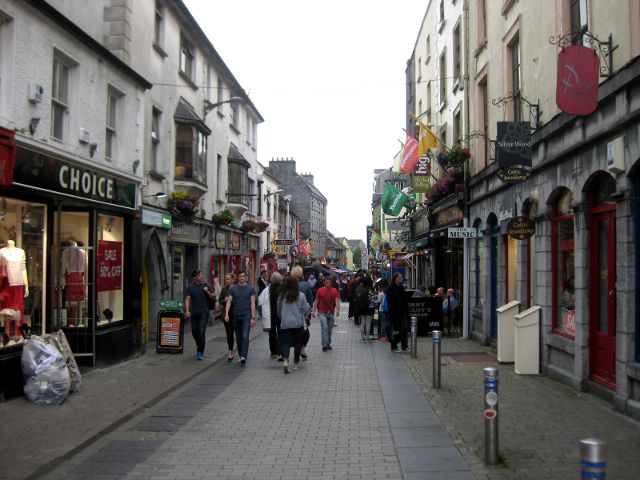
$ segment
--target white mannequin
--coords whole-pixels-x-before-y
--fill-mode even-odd
[[[26,254],[23,250],[15,246],[15,240],[8,240],[6,246],[0,249],[0,271],[8,277],[10,287],[24,285],[24,297],[27,297],[29,293],[28,288],[28,282],[26,264]]]

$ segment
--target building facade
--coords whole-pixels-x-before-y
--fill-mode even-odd
[[[470,270],[469,327],[471,335],[483,344],[498,341],[497,308],[511,301],[519,301],[521,310],[539,307],[539,349],[541,371],[574,387],[599,394],[625,413],[640,419],[640,346],[638,336],[640,298],[636,292],[639,269],[638,241],[638,206],[639,112],[635,93],[640,85],[640,41],[639,34],[640,14],[637,2],[618,2],[613,10],[608,1],[557,1],[544,10],[529,2],[469,2],[470,32],[470,115],[473,130],[483,134],[470,139],[472,175],[469,182],[467,212],[478,237],[469,243]],[[556,80],[558,56],[569,44],[592,47],[600,65],[596,111],[579,116],[561,112],[556,103]],[[492,139],[496,139],[498,121],[525,121],[531,129],[531,167],[526,168],[528,177],[517,184],[505,183],[499,178]],[[536,233],[526,240],[517,240],[508,233],[509,222],[519,215],[531,219]]]
[[[0,326],[3,331],[0,353],[0,397],[22,392],[20,360],[22,345],[21,327],[30,326],[32,333],[39,335],[59,329],[64,331],[79,362],[88,365],[125,358],[141,345],[141,299],[139,287],[140,265],[135,260],[140,251],[141,228],[137,212],[140,188],[143,182],[144,97],[152,85],[147,79],[71,22],[60,12],[46,2],[16,2],[0,1],[0,115],[2,180],[0,188],[0,229],[2,268],[7,272],[12,296],[1,301]]]

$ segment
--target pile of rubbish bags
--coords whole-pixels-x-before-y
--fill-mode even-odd
[[[63,330],[42,336],[31,335],[23,347],[21,362],[24,381],[24,392],[28,399],[34,403],[46,405],[58,405],[63,402],[70,392],[78,392],[81,384],[81,374]]]

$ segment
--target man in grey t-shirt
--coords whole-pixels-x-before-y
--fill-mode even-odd
[[[256,322],[256,292],[254,288],[247,284],[247,273],[241,270],[238,274],[238,284],[231,286],[227,300],[224,321],[226,322],[233,321],[236,334],[237,347],[241,365],[245,365],[248,353],[250,327],[254,326]],[[233,302],[233,319],[229,319],[229,310]]]

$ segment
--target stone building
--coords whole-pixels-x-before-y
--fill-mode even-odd
[[[269,161],[268,171],[279,183],[284,192],[291,195],[290,206],[299,216],[302,220],[300,224],[300,233],[303,238],[310,238],[313,243],[313,249],[312,256],[318,260],[323,256],[326,248],[327,229],[326,225],[327,213],[327,199],[314,184],[314,176],[309,173],[297,173],[295,160],[286,158]],[[292,232],[287,232],[289,239]]]

